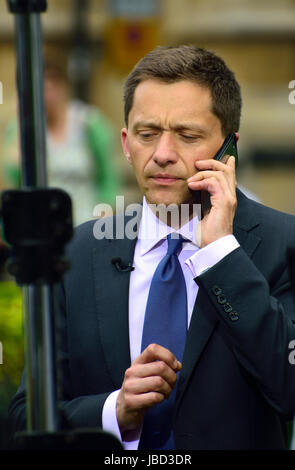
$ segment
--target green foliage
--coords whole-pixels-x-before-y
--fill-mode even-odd
[[[24,362],[24,345],[23,324],[22,301],[22,293],[21,288],[17,286],[14,282],[0,282],[0,340],[2,344],[3,356],[3,364],[0,364],[0,414],[6,413],[7,407],[12,396],[15,392],[19,384]]]

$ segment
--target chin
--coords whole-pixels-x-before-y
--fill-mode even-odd
[[[173,205],[171,204],[179,206],[184,203],[191,199],[191,195],[186,195],[186,197],[183,195],[172,194],[172,193],[165,191],[163,191],[159,193],[152,192],[144,194],[146,198],[148,203],[158,205],[163,204],[166,206]]]

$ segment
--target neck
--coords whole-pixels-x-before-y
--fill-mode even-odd
[[[180,228],[195,217],[197,216],[200,218],[201,207],[199,203],[197,203],[194,197],[192,199],[179,205],[173,203],[168,205],[163,204],[156,204],[148,202],[149,207],[157,218],[163,223],[171,227],[176,230]]]

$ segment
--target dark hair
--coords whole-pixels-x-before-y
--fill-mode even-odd
[[[171,83],[183,80],[190,80],[195,82],[210,89],[212,98],[212,112],[220,119],[223,135],[225,136],[231,132],[238,132],[240,124],[241,108],[242,103],[240,87],[235,78],[234,74],[227,66],[223,60],[212,52],[205,49],[193,46],[185,45],[177,47],[169,47],[159,46],[150,52],[137,63],[127,78],[124,89],[124,116],[126,125],[128,125],[128,117],[133,104],[134,95],[136,87],[143,81],[149,79],[157,79],[167,83]]]
[[[47,59],[45,60],[44,61],[44,73],[45,77],[47,77],[55,81],[64,82],[65,84],[69,84],[69,79],[66,67],[65,65],[48,59]]]

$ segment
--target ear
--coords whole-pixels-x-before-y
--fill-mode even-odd
[[[239,133],[237,132],[235,132],[237,142],[239,139]]]
[[[132,165],[132,162],[129,150],[128,139],[128,132],[127,128],[123,128],[121,131],[121,142],[124,154],[125,154],[125,158],[126,157],[129,164]]]

